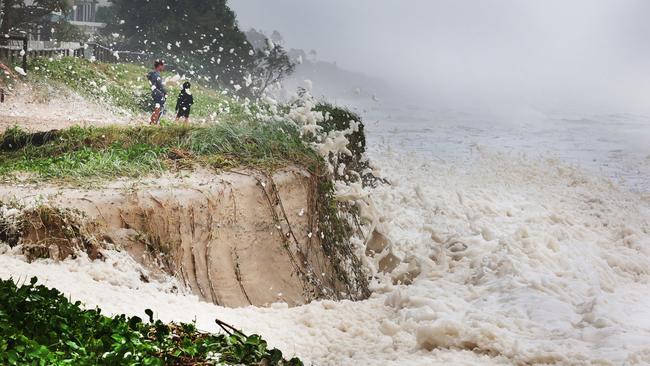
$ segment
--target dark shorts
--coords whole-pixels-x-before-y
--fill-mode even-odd
[[[177,118],[181,118],[181,117],[185,118],[189,118],[191,110],[190,106],[185,108],[179,108],[178,112],[177,113]]]
[[[166,99],[164,96],[152,96],[152,101],[151,106],[152,110],[155,110],[157,108],[164,109],[164,107]]]

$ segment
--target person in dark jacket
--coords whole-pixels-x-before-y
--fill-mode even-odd
[[[184,118],[186,125],[189,121],[189,117],[191,112],[191,108],[194,103],[193,97],[191,93],[191,86],[190,82],[185,82],[181,91],[178,97],[176,107],[177,114],[176,121],[179,122],[180,118]]]
[[[153,108],[153,112],[150,119],[150,125],[158,125],[164,109],[167,93],[161,73],[165,70],[165,63],[161,59],[154,62],[154,69],[146,76],[151,84]]]

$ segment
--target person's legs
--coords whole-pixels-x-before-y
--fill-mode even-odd
[[[165,99],[163,98],[157,98],[155,96],[153,102],[154,110],[151,116],[150,123],[152,125],[156,125],[160,124],[160,120],[163,115],[165,112]]]
[[[189,110],[184,108],[183,108],[178,111],[176,120],[177,122],[180,121],[181,118],[183,118],[183,123],[187,125],[189,122]]]
[[[191,111],[190,107],[188,107],[184,114],[185,119],[185,123],[186,125],[189,124],[189,119],[191,112]]]
[[[156,107],[153,112],[150,119],[150,125],[155,125],[159,124],[160,117],[161,113],[161,109],[160,107]]]
[[[186,118],[187,116],[187,115],[183,109],[179,109],[177,113],[176,120],[177,124],[181,119],[182,118]]]

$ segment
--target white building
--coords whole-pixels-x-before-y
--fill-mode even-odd
[[[94,22],[96,13],[98,8],[111,6],[110,0],[72,0],[73,5],[73,9],[70,15],[71,19],[75,21]],[[25,0],[25,4],[29,6],[34,4],[35,0]]]
[[[110,6],[109,0],[75,0],[74,2],[73,9],[69,17],[71,21],[76,22],[96,22],[96,17],[97,9],[106,6]]]
[[[68,19],[69,23],[78,27],[87,34],[96,34],[100,29],[104,28],[107,24],[95,21],[98,9],[112,6],[110,0],[68,0],[72,5],[72,9],[65,14],[58,12],[52,13],[45,17],[51,21],[58,21],[62,18]],[[48,41],[50,36],[46,28],[39,24],[35,24],[28,31],[29,38],[34,41]],[[29,6],[34,4],[36,0],[25,0],[25,5]]]
[[[96,21],[97,10],[101,7],[110,6],[109,0],[74,0],[74,4],[70,13],[68,13],[67,17],[71,24],[75,25],[82,29],[86,34],[93,34],[97,32],[107,24]]]

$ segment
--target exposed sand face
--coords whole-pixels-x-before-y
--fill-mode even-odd
[[[33,131],[44,131],[69,127],[75,125],[93,125],[126,124],[134,121],[136,117],[115,108],[101,105],[67,89],[43,85],[33,85],[21,83],[17,83],[10,89],[5,87],[5,102],[0,104],[0,133],[10,127],[17,125],[26,130]]]
[[[310,207],[316,187],[308,172],[295,168],[288,168],[269,177],[257,172],[249,171],[221,173],[195,172],[182,177],[169,176],[137,182],[116,182],[107,187],[93,190],[54,187],[0,186],[0,200],[34,201],[43,199],[55,207],[78,209],[86,214],[97,238],[125,249],[152,274],[143,277],[163,277],[164,272],[174,274],[180,282],[203,300],[230,307],[254,305],[263,306],[282,301],[292,306],[304,304],[318,298],[356,298],[358,294],[348,294],[323,251],[316,222],[314,208]]]

